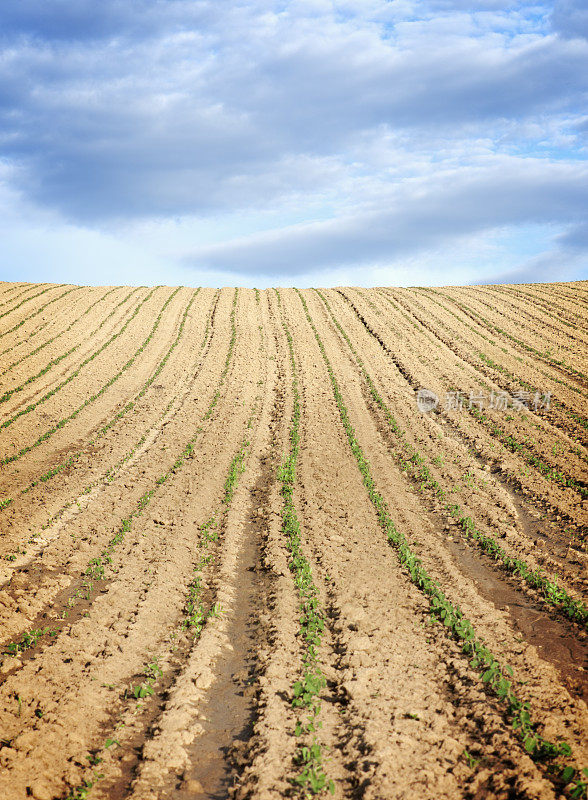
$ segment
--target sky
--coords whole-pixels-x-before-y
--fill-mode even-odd
[[[526,3],[497,0],[211,0],[2,0],[0,7],[0,279],[85,284],[221,286],[448,285],[588,279],[588,3],[584,0]]]

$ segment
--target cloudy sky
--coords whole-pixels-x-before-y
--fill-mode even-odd
[[[183,285],[418,285],[587,279],[588,273],[588,11],[586,0],[528,3],[485,0],[39,0],[1,0],[0,13],[0,278],[6,280]]]

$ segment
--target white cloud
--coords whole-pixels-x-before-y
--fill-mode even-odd
[[[181,275],[189,262],[210,275],[313,274],[347,264],[387,265],[425,253],[452,244],[504,225],[557,224],[562,233],[588,210],[587,197],[576,188],[584,151],[582,110],[588,82],[588,42],[569,33],[570,26],[582,27],[583,11],[578,0],[557,0],[551,31],[547,4],[495,1],[429,0],[425,2],[370,0],[306,0],[216,4],[203,0],[141,0],[132,7],[110,0],[97,4],[84,0],[7,0],[0,57],[0,152],[11,168],[4,179],[23,199],[19,229],[37,225],[35,217],[51,210],[54,232],[62,225],[61,252],[68,240],[65,231],[93,231],[122,255],[129,246],[154,266],[172,260]],[[140,242],[139,231],[149,230],[153,251]]]
[[[414,181],[401,187],[375,210],[315,223],[300,224],[196,249],[184,256],[184,262],[199,268],[229,270],[245,273],[297,275],[306,271],[309,264],[317,271],[351,264],[377,266],[396,263],[402,257],[436,247],[479,231],[483,232],[508,225],[567,223],[572,219],[580,220],[588,203],[588,168],[581,170],[564,165],[553,165],[546,171],[540,163],[519,159],[502,159],[490,168],[454,170],[427,181]]]

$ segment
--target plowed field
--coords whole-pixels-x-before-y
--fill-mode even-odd
[[[251,798],[330,796],[369,799],[586,797],[588,769],[588,283],[457,288],[276,290],[103,287],[0,284],[0,796],[1,800]]]

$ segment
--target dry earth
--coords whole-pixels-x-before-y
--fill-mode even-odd
[[[0,284],[0,632],[0,796],[3,800],[251,798],[330,796],[337,798],[584,798],[588,781],[588,446],[588,283],[463,288],[278,290],[99,287]],[[438,404],[427,412],[416,405],[421,388],[436,393]]]

